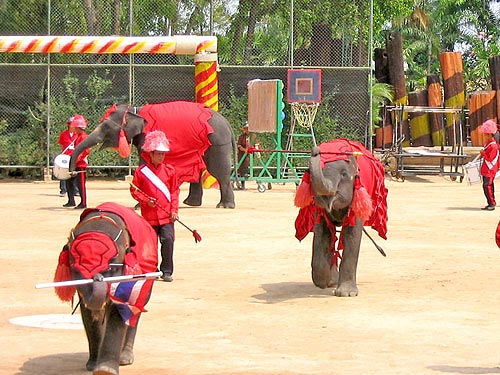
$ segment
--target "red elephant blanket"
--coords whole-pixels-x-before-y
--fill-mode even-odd
[[[103,212],[110,212],[119,215],[124,221],[131,237],[130,251],[126,254],[124,267],[125,273],[134,274],[153,272],[157,270],[158,258],[158,246],[156,233],[147,221],[130,208],[112,202],[108,202],[97,206],[95,209],[86,209],[82,214],[80,219],[83,220],[88,213],[97,210]],[[137,281],[128,281],[108,284],[108,293],[111,299],[115,303],[122,318],[127,325],[136,326],[141,312],[146,312],[145,306],[149,300],[154,281],[152,280],[139,280]]]
[[[158,246],[156,233],[147,221],[130,208],[111,202],[107,202],[96,207],[84,210],[80,217],[81,223],[90,212],[102,212],[103,218],[108,213],[112,213],[121,217],[126,225],[126,229],[130,236],[130,247],[125,256],[123,274],[138,274],[156,271],[158,262]],[[72,279],[69,269],[69,253],[73,255],[74,262],[73,266],[86,278],[91,278],[94,274],[109,268],[109,261],[119,252],[113,239],[103,232],[86,232],[77,236],[71,243],[69,247],[65,246],[60,256],[55,281],[67,281]],[[152,290],[153,280],[126,281],[108,284],[108,293],[110,298],[116,305],[121,316],[125,323],[131,326],[136,325],[141,312],[146,312],[145,308]],[[56,292],[63,301],[70,301],[75,291],[74,287],[56,288]]]
[[[204,154],[211,144],[208,138],[209,134],[213,133],[213,129],[208,122],[212,115],[210,109],[203,104],[184,101],[175,101],[162,103],[146,105],[140,110],[139,115],[147,121],[145,134],[155,130],[160,130],[165,133],[170,143],[170,151],[166,154],[165,162],[174,166],[180,184],[183,182],[199,182],[201,171],[207,168],[203,159]]]
[[[362,155],[357,156],[359,183],[352,188],[364,188],[368,194],[372,210],[369,218],[364,221],[364,226],[370,226],[377,231],[380,237],[386,239],[387,227],[387,195],[388,191],[384,183],[384,178],[385,174],[383,166],[375,156],[360,143],[346,139],[337,139],[319,145],[320,151],[320,161],[322,169],[326,163],[337,160],[348,160],[349,156],[354,152],[358,152]],[[308,184],[309,174],[306,172],[297,191],[297,194],[305,185],[309,191],[310,199],[307,205],[301,206],[295,222],[296,234],[296,238],[300,241],[306,237],[308,233],[313,231],[314,224],[322,215],[326,219],[326,215],[322,214],[322,209],[315,205],[311,188]],[[347,225],[354,225],[355,221],[355,213],[351,205],[351,210],[342,225],[343,227]],[[335,227],[332,223],[328,223],[329,227],[332,232],[332,250],[335,246],[335,242],[337,238],[335,234]],[[339,249],[344,248],[340,242]]]

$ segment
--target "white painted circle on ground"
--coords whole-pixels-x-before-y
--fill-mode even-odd
[[[17,317],[9,319],[9,323],[16,325],[40,328],[57,329],[83,329],[83,325],[81,320],[81,316],[78,314],[70,315],[72,314],[47,314],[45,315],[37,315]]]

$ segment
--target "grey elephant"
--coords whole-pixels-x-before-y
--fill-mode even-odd
[[[62,301],[72,301],[76,288],[80,301],[80,311],[89,346],[89,357],[85,368],[95,375],[119,375],[119,365],[128,365],[134,363],[133,349],[139,318],[151,294],[153,283],[153,279],[141,279],[117,282],[108,284],[103,278],[125,275],[135,275],[157,271],[157,237],[152,227],[133,210],[115,203],[108,202],[93,208],[86,209],[81,215],[79,222],[71,232],[67,243],[61,252],[54,279],[56,282],[83,279],[94,280],[90,284],[56,287],[56,293]]]
[[[150,104],[140,107],[132,107],[125,104],[113,105],[105,114],[93,132],[82,142],[76,147],[70,161],[69,170],[74,171],[78,155],[84,150],[100,143],[103,148],[109,147],[118,149],[122,157],[126,157],[130,152],[130,144],[134,145],[141,154],[145,134],[154,130],[162,130],[170,141],[170,149],[164,161],[173,165],[176,170],[180,183],[189,181],[190,185],[188,197],[182,202],[191,206],[201,206],[203,193],[201,174],[205,168],[218,181],[220,190],[220,200],[216,207],[229,208],[235,208],[234,194],[230,178],[232,169],[232,154],[236,158],[236,143],[233,131],[227,119],[217,112],[199,103],[184,101],[175,101],[162,103]]]
[[[308,171],[304,174],[295,196],[295,205],[300,208],[295,224],[296,236],[300,241],[306,237],[308,233],[313,232],[312,267],[312,281],[318,288],[335,287],[334,295],[342,297],[358,295],[356,276],[363,226],[370,226],[377,231],[380,237],[386,239],[387,227],[387,190],[384,183],[384,168],[378,159],[360,143],[346,139],[337,139],[312,148]],[[340,227],[340,233],[336,232]]]

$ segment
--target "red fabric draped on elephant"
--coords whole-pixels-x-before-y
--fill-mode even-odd
[[[345,139],[337,139],[313,148],[309,165],[309,171],[305,173],[296,194],[295,203],[300,209],[295,222],[296,238],[302,240],[308,233],[313,232],[312,278],[315,285],[321,288],[336,286],[335,296],[356,296],[358,292],[356,281],[356,273],[363,226],[370,226],[377,231],[380,237],[386,239],[387,227],[387,190],[384,183],[384,168],[378,159],[360,143]],[[337,237],[337,227],[341,228],[339,237]]]
[[[191,206],[201,206],[203,193],[201,175],[205,168],[218,181],[220,189],[220,200],[216,207],[229,208],[235,208],[234,195],[230,179],[233,162],[236,166],[236,161],[231,159],[232,154],[236,159],[236,143],[232,129],[228,121],[222,115],[200,103],[181,101],[170,102],[151,104],[140,107],[132,107],[124,104],[111,106],[95,129],[89,135],[86,140],[76,147],[70,161],[69,171],[74,171],[74,163],[79,154],[84,150],[98,144],[107,147],[118,149],[122,157],[126,157],[130,151],[129,144],[134,144],[141,155],[145,134],[154,130],[162,130],[170,141],[171,149],[165,158],[165,162],[172,164],[176,170],[180,182],[190,182],[189,196],[183,202]]]
[[[76,286],[80,302],[81,314],[89,345],[89,358],[86,366],[87,370],[102,375],[118,375],[120,365],[127,365],[133,363],[133,348],[138,322],[152,291],[153,281],[144,279],[111,283],[102,280],[106,277],[143,274],[156,271],[158,262],[157,248],[157,235],[151,226],[133,210],[115,203],[109,202],[86,210],[81,214],[79,223],[71,232],[69,238],[60,255],[54,281],[64,281],[84,279],[92,279],[93,283]],[[75,291],[75,287],[56,287],[56,294],[64,301],[71,301]]]

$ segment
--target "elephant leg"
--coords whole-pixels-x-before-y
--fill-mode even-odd
[[[125,338],[122,349],[119,362],[120,366],[123,366],[132,364],[134,360],[133,348],[137,331],[137,325],[134,327],[127,327],[126,330]],[[138,320],[137,323],[138,325]]]
[[[230,143],[223,145],[212,145],[205,153],[204,157],[209,173],[218,181],[220,190],[220,200],[216,207],[219,208],[235,208],[235,204],[234,193],[231,181],[231,173],[232,169],[231,162],[231,155],[232,149]]]
[[[86,364],[87,371],[93,371],[97,363],[99,351],[100,344],[102,339],[102,334],[104,329],[103,322],[103,318],[102,314],[98,314],[100,318],[94,314],[97,314],[91,310],[87,308],[81,302],[80,307],[82,320],[88,341],[89,349],[89,358]]]
[[[353,297],[358,295],[358,291],[356,279],[357,267],[359,255],[362,232],[363,227],[361,222],[358,218],[355,226],[346,226],[343,231],[344,251],[343,249],[342,259],[339,270],[339,282],[334,295],[341,297]]]
[[[221,196],[220,202],[218,203],[216,207],[219,208],[229,208],[234,209],[235,207],[234,197],[234,193],[230,179],[224,180],[219,179],[220,192]]]
[[[199,182],[195,183],[190,183],[188,197],[182,202],[185,204],[191,206],[201,206],[202,202],[203,190],[201,180]]]
[[[103,337],[97,363],[94,369],[93,375],[119,375],[119,367],[120,357],[126,334],[126,326],[115,305],[112,303],[107,305],[107,309],[106,313],[107,317],[106,331]]]
[[[315,224],[314,229],[313,248],[313,252],[311,265],[312,271],[312,278],[314,285],[323,289],[337,284],[338,277],[338,273],[335,265],[332,266],[332,261],[333,255],[330,250],[331,244],[331,234],[323,218],[320,222],[321,223]]]

